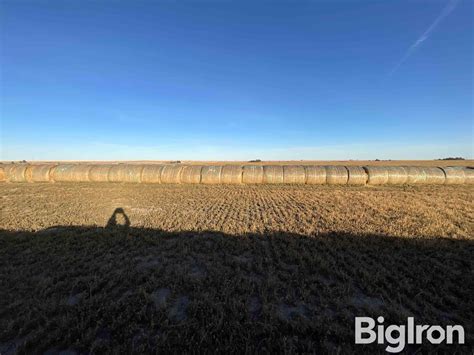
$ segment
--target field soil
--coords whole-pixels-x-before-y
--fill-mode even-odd
[[[431,347],[427,344],[406,346],[410,353],[436,351],[469,353],[473,351],[474,309],[474,207],[472,186],[369,186],[215,185],[164,185],[93,183],[57,183],[13,184],[1,183],[0,191],[0,353],[69,352],[73,353],[193,351],[260,352],[315,352],[320,353],[383,352],[386,345],[354,345],[354,316],[384,316],[386,324],[406,324],[406,318],[413,315],[417,324],[462,324],[466,331],[466,345]]]

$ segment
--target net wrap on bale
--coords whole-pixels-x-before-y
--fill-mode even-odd
[[[474,168],[469,168],[469,167],[464,169],[465,178],[464,183],[467,184],[474,184]]]
[[[144,166],[140,165],[124,164],[119,164],[111,167],[108,173],[108,181],[111,182],[139,183],[141,182],[141,177]]]
[[[327,180],[327,176],[326,167],[322,166],[307,166],[305,167],[306,177],[306,184],[326,184]]]
[[[284,166],[283,170],[284,172],[284,183],[289,184],[305,184],[306,182],[306,172],[304,166],[300,166],[294,165],[292,166]]]
[[[190,165],[192,166],[184,166],[182,171],[181,174],[181,183],[186,184],[197,184],[201,183],[201,174],[202,166],[194,166]]]
[[[236,165],[224,165],[222,171],[221,178],[221,182],[224,184],[241,184],[242,182],[243,169],[242,166]]]
[[[181,181],[181,173],[183,169],[183,165],[164,165],[161,174],[161,183],[168,184],[179,184]]]
[[[442,167],[444,168],[440,168],[444,171],[446,177],[445,184],[450,185],[459,184],[463,184],[465,180],[465,169],[458,167]]]
[[[393,184],[391,185],[400,184],[404,184],[406,183],[408,178],[408,174],[407,169],[403,167],[399,167],[391,166],[392,167],[387,167],[388,173],[388,179],[387,184]]]
[[[368,176],[366,172],[362,167],[352,166],[347,166],[348,174],[348,184],[353,185],[363,185],[367,184]]]
[[[43,164],[41,165],[30,165],[27,169],[25,173],[26,180],[29,182],[50,182],[51,180],[51,170],[56,166],[53,164]]]
[[[142,174],[142,183],[157,183],[157,184],[161,183],[161,175],[163,167],[163,165],[146,165],[143,167]]]
[[[79,164],[61,164],[56,166],[51,170],[50,175],[52,181],[63,182],[86,182],[90,181],[89,178],[89,172],[91,168],[91,165]]]
[[[247,165],[243,167],[243,176],[242,180],[244,184],[259,184],[263,183],[263,166],[253,165]]]
[[[201,183],[206,184],[218,184],[221,182],[222,166],[204,166],[201,171]]]
[[[264,174],[263,178],[263,182],[267,184],[282,184],[284,181],[284,173],[283,168],[282,166],[274,165],[270,165],[268,166],[264,166],[263,169]]]
[[[363,167],[366,172],[367,172],[368,178],[367,183],[371,185],[379,185],[386,184],[388,183],[389,175],[389,170],[387,167],[379,166],[365,166]]]
[[[7,165],[5,170],[6,180],[10,182],[26,182],[26,172],[30,165],[26,164],[9,164],[11,165]]]
[[[444,184],[446,179],[446,178],[445,174],[443,170],[437,167],[424,167],[420,168],[423,169],[425,175],[425,179],[424,183],[427,184]]]
[[[348,171],[346,167],[344,166],[326,166],[326,182],[331,185],[336,184],[336,185],[347,184],[348,180]]]
[[[109,180],[109,174],[110,170],[115,166],[113,165],[92,165],[89,172],[89,180],[93,182],[108,182]]]

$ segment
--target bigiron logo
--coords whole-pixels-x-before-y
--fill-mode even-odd
[[[449,345],[454,343],[463,344],[465,340],[464,329],[461,325],[449,325],[444,328],[438,325],[415,325],[414,317],[408,317],[406,325],[392,325],[384,326],[384,317],[381,316],[377,318],[378,326],[373,318],[369,317],[355,317],[355,344],[370,344],[376,342],[379,344],[389,344],[385,349],[387,352],[394,353],[402,352],[406,344],[421,344],[426,340],[432,344],[440,344],[444,342]]]

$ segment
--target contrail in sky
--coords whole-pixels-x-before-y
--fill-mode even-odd
[[[446,17],[453,11],[458,4],[459,0],[450,0],[440,14],[435,20],[421,36],[409,47],[405,54],[389,73],[389,77],[410,57],[413,53],[431,34],[434,30],[442,21]]]

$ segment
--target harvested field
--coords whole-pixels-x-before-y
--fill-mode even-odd
[[[72,183],[0,184],[0,301],[0,349],[12,349],[22,352],[64,351],[89,352],[131,352],[181,350],[235,351],[340,352],[383,352],[383,345],[357,346],[353,345],[354,315],[384,316],[387,323],[404,324],[407,316],[414,316],[419,324],[462,324],[466,330],[467,346],[430,348],[428,344],[407,347],[410,352],[436,350],[468,352],[472,345],[474,318],[472,295],[474,258],[474,206],[472,185],[360,186],[292,185],[192,185]],[[253,171],[246,178],[261,179],[263,172]],[[169,178],[173,180],[178,172],[170,171]]]

